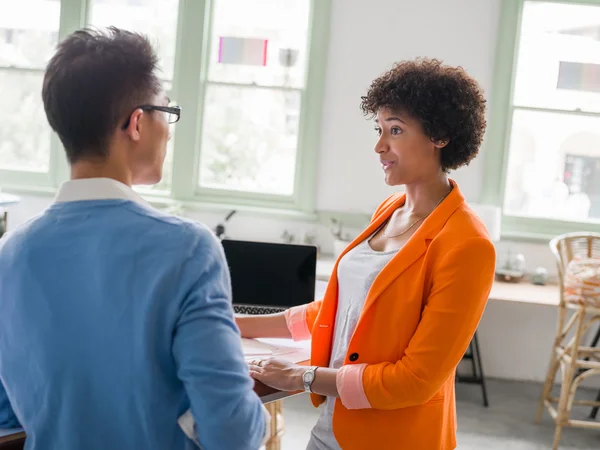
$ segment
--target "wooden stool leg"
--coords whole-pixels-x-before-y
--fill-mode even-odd
[[[568,419],[570,415],[570,411],[568,409],[568,401],[574,370],[571,369],[572,365],[570,365],[566,368],[566,372],[564,375],[563,373],[560,395],[557,407],[557,416],[555,422],[555,435],[552,450],[558,450],[563,426],[563,425]]]
[[[534,423],[539,424],[541,421],[545,407],[546,400],[550,400],[551,393],[557,371],[560,367],[560,361],[557,354],[557,349],[562,345],[562,338],[566,321],[567,313],[565,305],[561,304],[558,311],[558,316],[556,336],[552,348],[552,352],[550,356],[550,361],[546,378],[540,399],[537,412]]]
[[[571,394],[571,388],[576,370],[580,344],[586,316],[587,315],[583,307],[576,311],[576,330],[575,335],[571,343],[571,347],[568,351],[570,358],[570,363],[563,366],[564,372],[562,378],[561,391],[557,411],[555,435],[553,450],[557,450],[559,444],[563,426],[569,421],[570,415],[569,397]]]
[[[592,341],[591,346],[591,347],[595,347],[597,346],[599,341],[600,341],[600,325]],[[599,408],[600,407],[596,406],[592,408],[590,415],[590,419],[595,419],[598,413]],[[600,391],[599,391],[596,398],[596,401],[600,401]]]
[[[265,405],[265,406],[271,416],[271,436],[265,446],[266,450],[281,450],[281,438],[283,435],[284,430],[283,409],[283,402],[279,400]]]
[[[535,423],[539,424],[541,421],[545,407],[545,401],[549,399],[552,388],[559,366],[559,362],[556,356],[556,348],[557,347],[553,346],[550,363],[548,369],[546,378],[540,399],[536,416]]]
[[[562,425],[557,425],[555,429],[555,434],[552,450],[558,450],[561,437],[562,429]]]

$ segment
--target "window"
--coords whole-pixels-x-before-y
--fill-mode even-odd
[[[179,0],[90,0],[89,25],[96,27],[105,27],[112,26],[142,33],[148,36],[158,53],[163,77],[168,87],[172,84],[175,61]]]
[[[42,183],[53,189],[67,177],[58,173],[56,160],[63,157],[60,147],[47,126],[40,97],[43,68],[60,38],[83,26],[103,27],[112,25],[148,35],[158,51],[164,85],[170,97],[182,106],[182,118],[173,130],[167,153],[163,181],[154,188],[140,187],[140,192],[169,197],[179,200],[283,208],[312,214],[314,203],[314,181],[329,21],[331,0],[196,0],[23,0],[12,4],[9,15],[0,12],[0,91],[6,100],[0,108],[0,184],[6,184],[7,175],[13,175],[8,187]],[[52,175],[44,182],[20,178],[25,171]],[[33,10],[43,10],[44,14],[28,14]]]
[[[164,84],[169,96],[174,97],[172,90],[177,38],[177,29],[179,5],[179,0],[91,0],[89,25],[97,27],[103,27],[112,26],[142,33],[148,36],[157,51]],[[168,146],[163,171],[163,177],[160,183],[152,188],[153,190],[168,191],[171,184],[173,160],[173,149],[174,139],[170,139]]]
[[[57,36],[59,26],[61,5],[59,0],[21,0],[11,3],[10,7],[3,6],[0,12],[0,95],[2,99],[0,105],[0,171],[30,172],[45,173],[49,172],[51,161],[50,140],[51,130],[47,124],[41,99],[41,89],[44,67],[58,41]]]
[[[488,139],[498,139],[488,149],[504,156],[504,180],[493,176],[488,190],[502,186],[501,197],[495,200],[502,205],[506,224],[514,232],[542,232],[552,236],[567,231],[595,228],[600,224],[600,4],[527,0],[518,2],[519,8],[511,13],[515,24],[519,24],[510,67],[514,67],[514,79],[496,92],[494,101],[501,105],[506,97],[508,114],[503,123],[496,116],[496,129],[490,131]],[[488,153],[491,171],[501,161]],[[504,45],[506,53],[510,52],[510,37],[505,36],[500,48]],[[502,32],[511,33],[505,11],[501,25],[506,27]],[[500,54],[496,66],[507,63],[507,56]],[[499,130],[504,132],[504,150],[497,144],[501,142]]]
[[[295,168],[301,106],[305,80],[307,58],[310,0],[261,0],[257,1],[237,0],[217,0],[213,11],[206,90],[203,115],[203,128],[200,158],[199,187],[234,190],[291,196],[294,192]],[[244,59],[244,51],[247,58],[255,57],[254,61]]]

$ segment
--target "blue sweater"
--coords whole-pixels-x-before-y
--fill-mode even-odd
[[[199,441],[205,450],[258,449],[265,433],[265,419],[260,399],[256,396],[243,356],[239,331],[234,322],[229,276],[222,248],[210,230],[200,225],[166,215],[133,201],[116,199],[55,203],[43,214],[0,240],[0,428],[23,426],[27,434],[26,449],[97,450],[116,449],[175,450],[193,447],[177,424],[177,418],[190,407],[196,422]]]

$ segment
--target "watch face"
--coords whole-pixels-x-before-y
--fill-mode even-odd
[[[312,371],[308,371],[303,374],[303,380],[305,383],[309,383],[313,381],[314,377],[314,372]]]

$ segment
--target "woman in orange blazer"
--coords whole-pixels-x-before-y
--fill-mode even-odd
[[[492,286],[495,266],[495,251],[484,225],[466,204],[457,184],[448,177],[448,171],[469,163],[478,153],[485,127],[485,101],[478,84],[461,69],[445,66],[434,59],[398,63],[387,73],[373,82],[361,105],[363,112],[374,116],[378,138],[375,148],[389,186],[405,185],[405,193],[392,195],[378,207],[370,224],[338,258],[323,299],[282,313],[265,316],[238,317],[238,325],[244,337],[292,337],[296,339],[312,338],[311,367],[298,366],[276,359],[252,362],[249,368],[253,377],[272,387],[287,391],[308,390],[315,407],[326,401],[327,405],[312,433],[308,449],[314,450],[344,449],[447,450],[456,448],[455,371],[475,332],[483,312]]]

